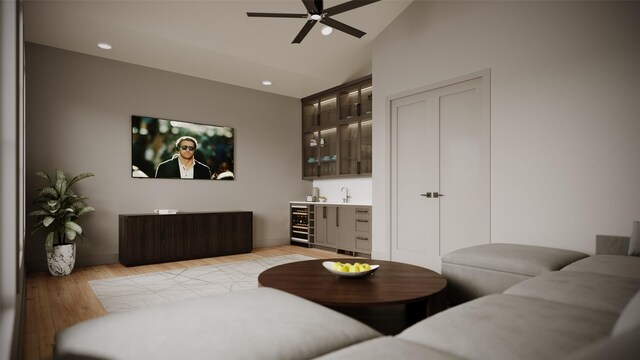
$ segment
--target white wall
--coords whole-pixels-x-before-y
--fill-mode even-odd
[[[443,2],[415,1],[375,40],[373,48],[374,114],[373,233],[373,255],[383,259],[389,255],[389,154],[390,120],[385,99],[389,96],[487,68],[491,69],[491,220],[492,241],[558,247],[594,253],[595,234],[630,235],[633,220],[640,219],[640,28],[640,2]]]
[[[81,219],[88,240],[78,246],[78,265],[117,262],[118,246],[118,214],[150,213],[159,208],[174,208],[184,212],[195,211],[223,211],[246,210],[254,212],[254,248],[288,244],[288,202],[311,192],[311,182],[301,180],[300,100],[292,98],[215,82],[34,44],[27,44],[27,155],[26,162],[27,184],[27,201],[33,198],[35,189],[43,185],[42,179],[34,175],[39,169],[51,173],[58,167],[71,175],[91,171],[97,176],[78,182],[76,192],[90,197],[89,204],[98,210]],[[130,174],[131,154],[131,118],[134,114],[233,127],[235,131],[235,181],[191,181],[164,179],[132,179]],[[44,263],[44,244],[36,237],[29,241],[27,256],[29,268],[42,267]]]

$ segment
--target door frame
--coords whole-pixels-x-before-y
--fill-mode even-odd
[[[479,71],[463,75],[424,86],[400,92],[390,95],[385,98],[385,125],[389,130],[387,140],[388,144],[392,144],[394,134],[391,130],[392,126],[392,101],[405,97],[475,79],[482,78],[483,103],[481,117],[489,123],[489,206],[490,210],[489,217],[489,241],[492,242],[491,237],[492,224],[491,213],[491,162],[492,158],[491,153],[491,81],[491,69],[487,68]],[[386,172],[385,204],[388,204],[388,209],[385,209],[385,221],[387,222],[385,240],[386,256],[383,256],[385,260],[391,260],[392,248],[392,240],[393,232],[397,225],[393,218],[393,212],[391,208],[393,203],[392,194],[392,177],[391,170],[393,167],[391,154],[392,150],[389,146],[385,166],[389,171]]]

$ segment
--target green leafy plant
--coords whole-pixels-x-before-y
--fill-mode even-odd
[[[49,186],[39,189],[36,197],[32,203],[40,208],[31,212],[28,216],[36,216],[38,220],[34,227],[32,234],[42,229],[46,230],[45,245],[46,251],[52,251],[54,245],[61,245],[74,241],[77,237],[84,241],[84,236],[82,227],[74,221],[87,213],[95,211],[93,207],[87,206],[85,202],[88,198],[83,196],[78,196],[71,190],[71,186],[81,180],[95,175],[91,173],[84,173],[76,176],[69,180],[65,176],[64,172],[60,170],[56,170],[56,175],[55,179],[50,178],[48,174],[40,171],[35,174],[47,180]]]

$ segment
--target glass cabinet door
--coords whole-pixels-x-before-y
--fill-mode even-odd
[[[358,172],[359,151],[358,138],[358,122],[340,126],[340,175],[351,174],[357,174]]]
[[[320,113],[320,126],[322,127],[335,126],[337,123],[338,114],[337,107],[337,98],[335,94],[326,96],[322,97],[321,96],[319,109]]]
[[[319,151],[320,176],[336,175],[337,171],[336,167],[337,161],[337,128],[331,128],[324,130],[320,130]]]
[[[372,120],[366,120],[361,122],[360,141],[360,163],[359,174],[365,174],[372,173]]]
[[[318,157],[319,141],[318,132],[313,132],[309,133],[303,133],[303,177],[314,177],[318,176],[318,165],[319,161]]]
[[[319,105],[317,100],[311,100],[303,103],[302,110],[302,129],[310,129],[318,125],[317,119],[319,112]]]
[[[359,97],[359,86],[355,86],[347,89],[342,90],[339,92],[340,120],[352,120],[356,119],[358,115]]]
[[[372,83],[370,79],[369,81],[362,85],[360,92],[361,92],[360,97],[360,111],[359,115],[366,118],[371,118],[372,110]]]

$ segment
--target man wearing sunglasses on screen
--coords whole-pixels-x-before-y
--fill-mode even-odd
[[[211,173],[208,166],[198,161],[194,157],[198,144],[195,138],[188,136],[182,136],[175,142],[175,146],[177,153],[172,158],[161,163],[157,166],[155,178],[175,178],[198,179],[211,179]]]

